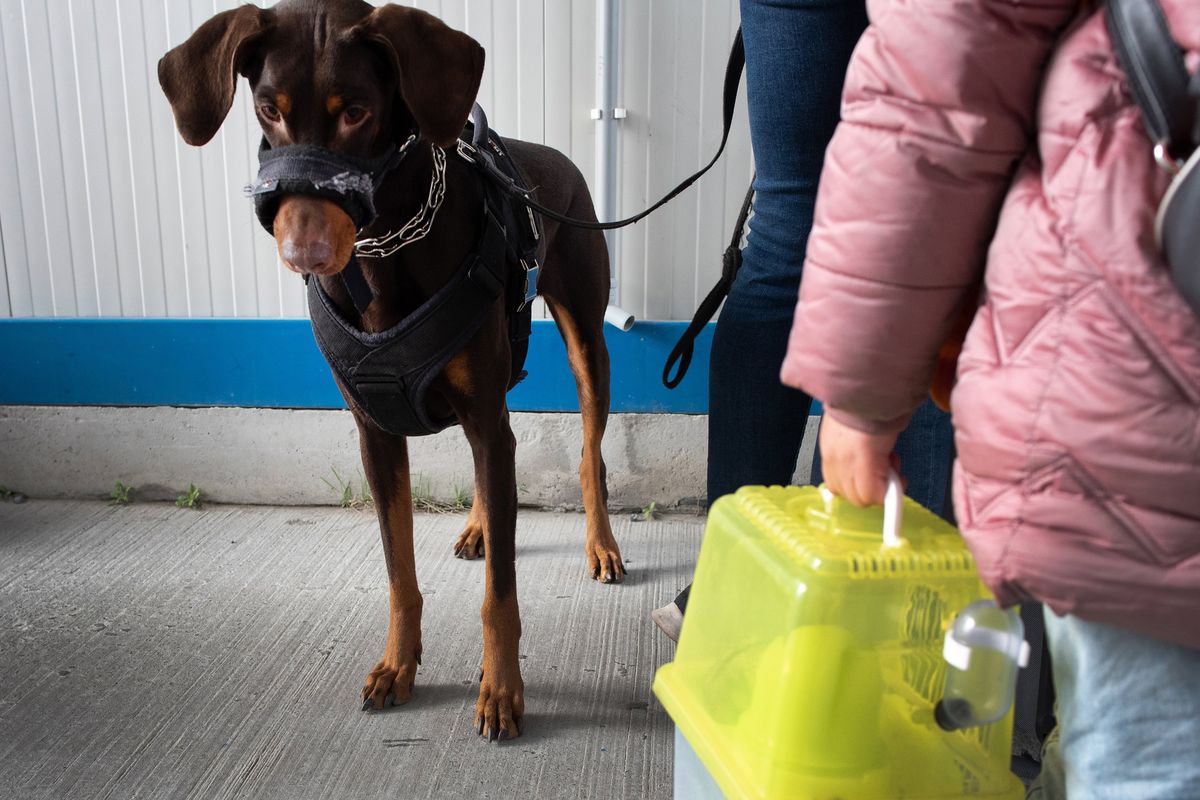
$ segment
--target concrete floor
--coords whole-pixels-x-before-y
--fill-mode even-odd
[[[464,515],[420,515],[416,524],[417,563],[425,599],[424,658],[412,704],[380,713],[362,713],[357,691],[382,647],[386,621],[385,572],[373,514],[341,509],[214,506],[197,511],[156,504],[110,507],[97,502],[0,503],[0,798],[63,798],[666,798],[671,796],[672,729],[649,687],[656,667],[672,657],[672,646],[649,622],[647,613],[687,582],[703,526],[694,516],[639,523],[620,516],[613,523],[631,572],[626,585],[603,586],[584,577],[582,515],[522,511],[518,524],[518,576],[524,631],[521,649],[528,704],[522,738],[491,746],[470,730],[479,660],[482,565],[453,559],[451,549]]]

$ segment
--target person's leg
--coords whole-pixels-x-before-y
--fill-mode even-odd
[[[950,415],[940,409],[929,399],[917,410],[897,441],[895,452],[899,455],[901,468],[907,481],[906,495],[937,514],[947,516],[952,514],[949,491],[953,461],[955,456],[953,430]]]
[[[751,136],[756,168],[754,208],[741,268],[717,323],[710,364],[708,486],[708,503],[745,485],[788,484],[791,479],[808,418],[810,397],[781,384],[779,376],[793,316],[824,153],[838,121],[842,86],[850,55],[867,22],[864,0],[741,0],[741,21],[746,53],[746,80]]]
[[[1046,752],[1048,778],[1061,774],[1067,797],[1096,800],[1193,800],[1200,797],[1200,683],[1200,652],[1073,616],[1058,617],[1047,609],[1045,619],[1057,695],[1058,723],[1057,754],[1052,742]],[[1057,800],[1051,783],[1042,786],[1046,800]]]
[[[864,0],[741,0],[741,21],[746,53],[746,82],[751,135],[756,170],[754,203],[743,263],[718,319],[712,347],[709,376],[708,504],[746,485],[790,484],[812,403],[808,395],[782,385],[779,376],[791,326],[824,154],[839,119],[841,92],[850,55],[867,23]],[[673,638],[677,636],[690,586],[672,603],[653,612],[654,621]]]
[[[787,485],[794,474],[797,458],[809,415],[810,399],[806,394],[782,385],[778,379],[791,322],[755,319],[755,315],[740,310],[731,311],[728,303],[715,331],[710,366],[707,490],[709,508],[719,498],[747,485]]]

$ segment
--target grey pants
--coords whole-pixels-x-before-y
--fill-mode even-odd
[[[1072,617],[1058,617],[1046,609],[1045,620],[1057,696],[1058,728],[1048,737],[1044,747],[1042,773],[1029,790],[1026,800],[1197,800],[1200,796],[1200,652],[1109,626]]]

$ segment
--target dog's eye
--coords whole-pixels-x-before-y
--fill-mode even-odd
[[[259,104],[259,110],[263,117],[269,121],[275,123],[280,121],[281,117],[280,112],[276,106],[269,104]]]
[[[343,118],[346,123],[350,125],[356,125],[362,122],[368,115],[368,110],[361,106],[350,106],[343,111]]]

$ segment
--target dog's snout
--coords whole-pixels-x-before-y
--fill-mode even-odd
[[[295,272],[327,275],[337,272],[346,265],[353,251],[356,229],[349,216],[335,204],[327,199],[296,195],[283,198],[274,221],[274,229],[279,255],[285,266]]]
[[[328,241],[318,239],[314,240],[308,240],[293,238],[285,238],[280,245],[280,255],[287,264],[303,272],[320,273],[324,272],[330,268],[332,264],[333,248]]]

